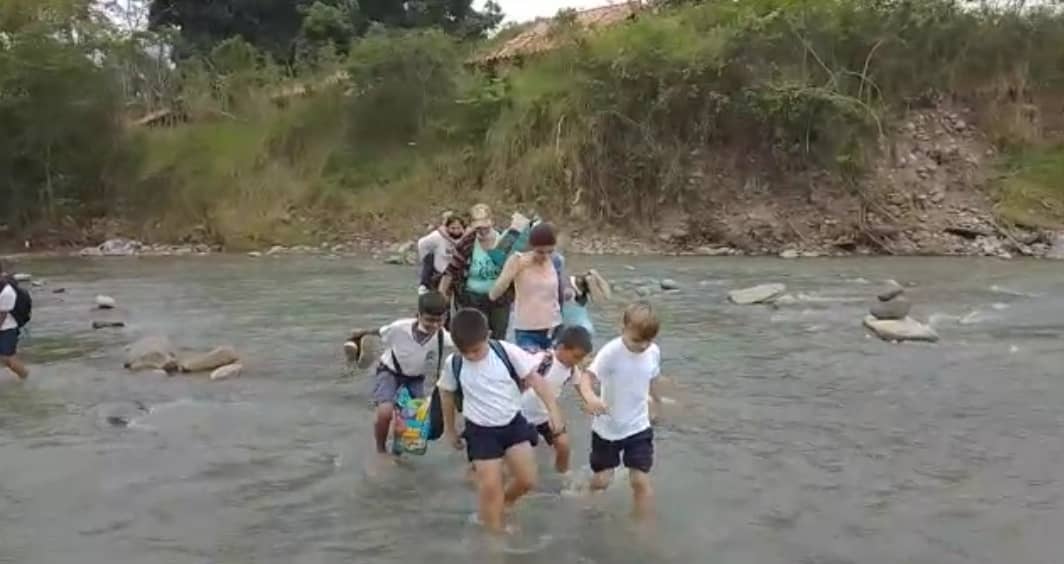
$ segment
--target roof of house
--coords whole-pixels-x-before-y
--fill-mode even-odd
[[[551,50],[556,46],[557,36],[551,33],[557,18],[544,18],[531,23],[528,28],[509,40],[489,51],[474,57],[471,62],[480,64],[501,61]],[[629,0],[575,12],[575,24],[585,29],[614,25],[632,19],[644,6],[640,0]]]

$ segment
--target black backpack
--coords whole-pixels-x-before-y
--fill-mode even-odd
[[[16,322],[20,329],[30,322],[32,315],[32,298],[28,291],[22,288],[11,278],[0,279],[0,291],[4,290],[6,286],[11,286],[16,294],[16,300],[15,305],[10,314]]]
[[[428,440],[437,440],[442,436],[444,431],[442,406],[440,398],[440,389],[437,383],[431,398],[429,417],[429,427]],[[496,340],[490,340],[489,345],[492,352],[501,359],[508,371],[511,378],[519,390],[523,390],[523,383],[502,344]],[[454,393],[457,411],[461,412],[463,405],[463,395],[460,377],[464,359],[460,353],[454,353],[451,358],[451,367],[458,387]]]

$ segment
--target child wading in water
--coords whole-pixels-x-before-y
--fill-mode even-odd
[[[445,362],[439,384],[445,438],[456,448],[461,449],[464,445],[455,428],[456,397],[461,397],[465,428],[463,434],[467,454],[475,469],[478,494],[478,516],[481,524],[493,532],[504,532],[504,511],[536,486],[537,470],[532,449],[536,432],[521,413],[523,389],[530,388],[543,401],[550,429],[564,429],[564,423],[550,387],[544,379],[535,372],[537,365],[535,357],[514,345],[489,339],[490,330],[487,318],[478,310],[464,309],[454,315],[451,326],[452,335],[458,352]],[[504,463],[513,479],[504,489],[503,471]]]
[[[651,306],[645,303],[638,303],[628,307],[624,314],[622,336],[610,341],[598,352],[589,368],[583,375],[578,388],[589,412],[593,415],[590,465],[594,474],[591,481],[592,490],[603,490],[608,487],[615,470],[622,462],[629,471],[634,503],[634,515],[641,519],[652,514],[653,492],[649,474],[653,465],[654,447],[648,396],[653,400],[656,413],[659,409],[661,398],[659,390],[660,350],[654,342],[659,332],[660,324]],[[592,380],[600,382],[601,395],[595,395]]]
[[[567,384],[576,385],[579,381],[579,366],[592,351],[591,333],[583,327],[575,326],[562,328],[557,337],[557,343],[554,350],[540,353],[540,362],[536,372],[544,378],[550,388],[553,397],[558,398]],[[549,423],[549,412],[537,395],[530,390],[526,390],[522,399],[522,413],[528,421],[555,451],[555,470],[564,476],[568,475],[570,464],[571,449],[568,435],[565,427],[552,429]]]
[[[426,374],[439,374],[444,350],[454,347],[451,337],[441,325],[448,308],[447,300],[439,292],[429,292],[418,297],[418,318],[400,319],[375,331],[355,330],[348,341],[361,348],[362,338],[373,333],[380,336],[384,350],[375,373],[372,395],[375,406],[374,436],[378,455],[390,459],[387,449],[387,442],[392,423],[394,405],[401,388],[406,387],[412,398],[425,398],[424,385]]]

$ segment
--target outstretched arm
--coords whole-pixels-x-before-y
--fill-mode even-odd
[[[497,300],[506,293],[517,275],[521,258],[519,255],[514,255],[507,260],[501,273],[494,286],[489,293],[489,298],[493,301]]]
[[[556,435],[565,432],[565,420],[549,385],[538,373],[534,372],[524,378],[529,386],[543,402],[549,414],[551,429]]]

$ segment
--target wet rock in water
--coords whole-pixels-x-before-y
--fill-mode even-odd
[[[253,251],[248,253],[248,256],[253,258],[257,258],[263,256],[263,253],[262,253],[258,251]]]
[[[880,292],[877,296],[879,300],[884,302],[892,300],[903,294],[905,290],[903,286],[896,281],[892,279],[887,281],[884,290]]]
[[[96,306],[100,309],[114,309],[117,305],[115,299],[111,297],[103,295],[98,295],[95,299]]]
[[[178,364],[174,347],[166,337],[155,336],[142,339],[134,343],[128,347],[124,367],[130,371],[156,370],[160,369],[172,372],[177,370]]]
[[[636,292],[637,296],[642,297],[646,297],[651,296],[652,292],[651,288],[645,286],[641,286],[636,288],[635,292]]]
[[[675,291],[680,289],[679,283],[672,279],[663,279],[660,283],[661,290],[670,291]]]
[[[17,273],[13,275],[13,280],[17,283],[24,283],[32,281],[33,279],[32,275],[25,273]]]
[[[786,306],[795,305],[801,302],[800,301],[799,298],[792,294],[786,293],[776,298],[772,301],[772,305],[777,306]]]
[[[718,256],[728,256],[736,254],[736,250],[729,247],[715,247],[705,246],[696,249],[696,253],[703,256],[709,256],[713,257]]]
[[[752,305],[757,304],[770,303],[783,294],[786,290],[786,286],[782,284],[775,284],[766,284],[744,289],[732,291],[728,293],[729,300],[738,305]]]
[[[905,297],[899,296],[887,301],[878,301],[870,308],[870,314],[880,320],[901,320],[907,318],[912,309],[912,305]]]
[[[150,413],[150,408],[142,402],[124,402],[122,403],[109,404],[98,407],[98,413],[102,419],[108,426],[120,428],[127,428],[138,418],[142,417]]]
[[[885,341],[902,342],[908,341],[927,342],[937,342],[939,338],[938,334],[929,326],[908,317],[901,320],[880,320],[871,315],[864,318],[864,325],[877,336]]]
[[[92,328],[95,330],[107,328],[125,328],[125,323],[121,321],[92,321]]]
[[[243,372],[243,365],[239,363],[223,366],[213,371],[210,375],[210,380],[213,381],[225,380],[237,377]]]
[[[780,258],[787,259],[796,259],[800,257],[800,253],[797,251],[792,249],[788,249],[780,253]]]
[[[211,371],[221,367],[236,363],[240,360],[239,356],[234,348],[230,346],[223,346],[214,349],[207,353],[189,357],[181,360],[179,367],[182,372],[202,372]]]
[[[94,257],[103,256],[103,252],[97,247],[89,247],[82,249],[78,254],[83,257]]]
[[[106,241],[97,247],[100,256],[133,256],[139,253],[143,245],[138,241],[121,238],[114,238]]]
[[[385,259],[385,263],[391,265],[405,265],[406,263],[405,257],[401,255],[390,255]]]
[[[276,255],[285,251],[287,249],[284,247],[279,245],[275,245],[269,249],[266,253],[267,256],[271,256]]]
[[[43,281],[37,280],[33,280],[30,285],[34,288],[40,288],[44,286],[45,285]]]
[[[66,293],[66,289],[64,288],[57,288],[52,291],[53,294],[62,294]]]

